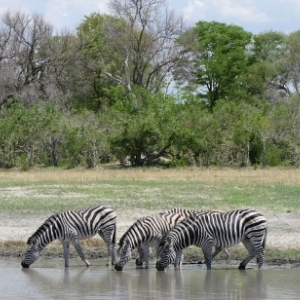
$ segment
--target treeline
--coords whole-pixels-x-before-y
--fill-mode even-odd
[[[180,165],[217,166],[282,165],[299,166],[300,157],[300,30],[289,34],[271,31],[253,34],[240,27],[217,22],[198,21],[193,27],[187,27],[182,18],[167,8],[163,0],[146,0],[130,1],[110,0],[111,16],[94,13],[85,17],[74,33],[66,31],[54,35],[52,26],[40,16],[7,11],[2,15],[0,29],[0,168],[18,167],[26,171],[33,166],[62,166],[72,168],[78,166],[96,167],[103,163],[119,163],[136,167],[158,165],[171,167]]]

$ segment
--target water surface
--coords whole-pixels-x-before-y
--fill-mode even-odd
[[[181,271],[175,270],[171,266],[167,271],[160,272],[156,270],[153,261],[148,270],[136,268],[133,263],[128,263],[121,272],[114,271],[112,267],[105,267],[105,260],[99,260],[91,261],[92,265],[89,269],[79,261],[71,261],[71,268],[65,269],[63,260],[56,259],[50,260],[39,260],[28,269],[22,269],[18,259],[0,259],[0,298],[13,300],[18,299],[123,299],[212,299],[220,300],[225,299],[300,299],[300,270],[291,268],[267,267],[259,271],[253,264],[253,269],[239,270],[234,266],[213,266],[212,272],[207,272],[205,266],[191,265],[184,265]]]

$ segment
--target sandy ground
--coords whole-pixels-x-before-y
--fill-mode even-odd
[[[282,214],[267,216],[268,224],[268,231],[267,246],[282,249],[292,248],[295,249],[300,249],[300,218],[299,214],[289,213],[282,213]],[[0,214],[0,240],[3,241],[11,240],[22,241],[27,241],[28,237],[32,235],[36,230],[44,221],[49,216],[29,217],[25,215],[21,216],[9,216]],[[148,215],[149,213],[144,212],[144,214],[136,214],[128,216],[123,216],[118,214],[118,225],[117,238],[118,240],[133,222],[138,218],[144,215]]]

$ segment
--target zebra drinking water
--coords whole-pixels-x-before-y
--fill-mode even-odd
[[[221,212],[223,211],[215,210],[192,210],[181,208],[173,208],[171,209],[163,212],[160,214],[164,214],[174,213],[178,214],[184,217],[184,219],[186,219],[197,215],[202,213],[213,212],[211,211],[217,212]],[[212,254],[212,258],[213,258],[223,250],[225,254],[227,262],[228,262],[230,258],[230,254],[229,250],[225,247],[216,247],[214,253]],[[201,261],[197,262],[202,264],[202,262]],[[182,254],[182,258],[183,260],[183,256]]]
[[[119,261],[115,265],[115,270],[121,271],[124,266],[131,258],[131,253],[133,249],[138,248],[138,252],[139,256],[136,260],[136,266],[142,266],[144,261],[147,269],[149,266],[149,247],[152,246],[156,247],[166,233],[177,224],[187,218],[205,212],[201,211],[189,210],[181,208],[172,208],[172,209],[159,213],[158,215],[150,216],[138,219],[127,231],[120,239],[118,253],[120,257]],[[182,252],[178,252],[174,263],[175,269],[181,266],[183,258]],[[223,248],[219,248],[213,253],[213,257],[219,253]],[[228,259],[230,255],[227,249],[224,249]]]
[[[184,217],[175,213],[162,213],[160,214],[154,215],[140,218],[129,228],[121,238],[119,242],[119,248],[117,252],[120,257],[119,261],[115,264],[115,268],[117,271],[121,271],[126,263],[131,259],[133,249],[138,248],[140,256],[136,263],[138,265],[142,265],[142,263],[145,259],[146,269],[149,265],[149,247],[152,246],[156,247],[159,243],[164,235],[178,222],[184,221]],[[175,262],[180,261],[178,258]],[[177,254],[181,257],[181,253]],[[177,266],[175,263],[175,267]]]
[[[179,223],[164,237],[159,246],[159,259],[156,264],[157,270],[162,270],[175,261],[177,253],[182,252],[184,248],[193,245],[201,247],[204,254],[207,270],[211,270],[212,256],[212,247],[215,246],[217,251],[221,251],[222,248],[232,246],[240,242],[242,242],[248,251],[248,256],[239,264],[239,269],[244,269],[250,260],[256,255],[259,268],[262,267],[264,259],[264,251],[267,233],[267,223],[266,218],[260,213],[250,208],[246,208],[225,213],[214,211],[199,214],[195,217],[189,218]]]
[[[21,263],[23,268],[27,268],[38,259],[40,253],[48,244],[57,239],[61,241],[64,249],[65,267],[69,267],[69,245],[72,243],[78,254],[85,263],[87,267],[90,265],[83,252],[80,243],[80,239],[87,239],[92,237],[98,233],[106,243],[108,256],[107,265],[114,264],[115,258],[116,225],[116,213],[110,208],[103,206],[97,206],[95,207],[78,211],[68,211],[50,216],[37,230],[28,240],[27,243],[29,246]]]

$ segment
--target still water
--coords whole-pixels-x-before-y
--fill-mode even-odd
[[[73,266],[65,270],[63,260],[38,261],[28,269],[22,269],[18,259],[0,259],[0,298],[12,300],[19,299],[123,299],[217,299],[300,299],[300,269],[267,267],[259,271],[253,264],[253,269],[239,270],[234,266],[214,266],[212,272],[207,272],[205,266],[189,265],[184,265],[181,271],[175,271],[171,266],[167,271],[160,272],[156,271],[153,261],[148,270],[136,268],[133,263],[128,263],[121,272],[114,271],[112,267],[105,267],[105,260],[99,260],[91,261],[92,265],[89,269],[77,261],[71,261]]]

